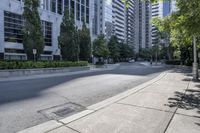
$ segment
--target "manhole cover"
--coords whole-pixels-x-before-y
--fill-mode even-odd
[[[44,115],[48,118],[50,119],[54,119],[58,120],[69,116],[79,112],[85,110],[85,107],[82,106],[74,103],[67,103],[65,104],[64,104],[56,106],[42,110],[38,111],[40,113]]]

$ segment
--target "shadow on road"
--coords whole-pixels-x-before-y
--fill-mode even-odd
[[[41,96],[42,94],[41,92],[48,89],[61,84],[70,82],[74,80],[76,80],[80,78],[84,78],[92,76],[110,74],[119,75],[140,76],[147,76],[151,74],[154,74],[159,73],[166,70],[166,68],[150,68],[140,67],[142,68],[124,69],[117,69],[104,71],[98,72],[92,72],[83,74],[79,74],[68,76],[52,77],[48,78],[32,79],[27,80],[0,82],[0,105],[8,103],[13,102],[24,100]]]

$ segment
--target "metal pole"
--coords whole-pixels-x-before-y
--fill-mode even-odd
[[[34,56],[34,63],[36,61],[35,57],[35,53]]]
[[[156,64],[157,66],[158,58],[158,45],[156,45]]]
[[[193,53],[194,57],[193,68],[193,80],[198,80],[198,69],[197,56],[197,51],[196,40],[196,36],[193,36]]]

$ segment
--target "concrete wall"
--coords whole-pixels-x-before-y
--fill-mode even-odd
[[[78,67],[62,68],[51,68],[35,69],[26,69],[10,70],[0,70],[0,78],[16,77],[21,76],[39,75],[48,74],[59,73],[63,73],[63,74],[65,73],[79,71],[90,70],[90,67],[86,66],[84,67]]]

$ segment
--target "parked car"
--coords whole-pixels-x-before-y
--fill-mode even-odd
[[[128,61],[130,63],[134,63],[135,61],[136,60],[132,59]]]

